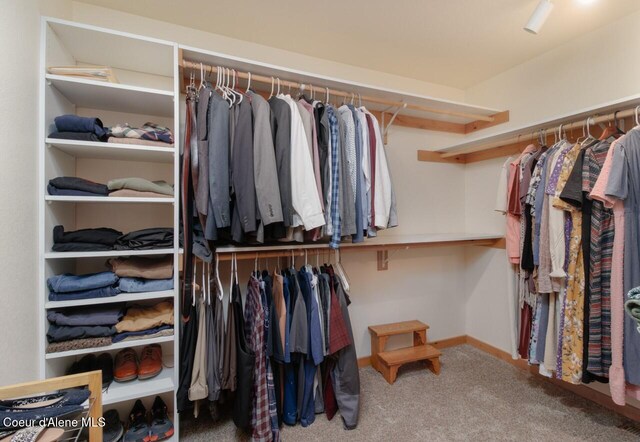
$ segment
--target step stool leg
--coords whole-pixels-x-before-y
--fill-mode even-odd
[[[434,358],[426,361],[427,363],[427,368],[434,373],[434,374],[439,375],[441,369],[439,357],[438,358]]]
[[[371,363],[374,369],[382,373],[382,365],[383,365],[378,356],[378,354],[384,351],[385,347],[388,337],[384,336],[380,337],[373,335],[371,337]]]
[[[396,379],[397,379],[397,375],[399,367],[400,366],[391,366],[389,372],[390,370],[390,374],[389,379],[386,380],[391,384],[395,383]]]
[[[418,346],[425,345],[427,342],[426,334],[426,330],[421,330],[423,331],[417,331],[413,333],[413,347]]]

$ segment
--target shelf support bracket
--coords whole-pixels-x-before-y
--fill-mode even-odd
[[[385,125],[384,119],[385,117],[385,111],[382,112],[382,116],[383,120],[382,122],[383,128],[383,141],[384,145],[387,145],[388,138],[387,137],[388,131],[390,127],[391,126],[401,110],[403,110],[407,107],[407,103],[402,103],[404,104],[396,109],[388,123]]]

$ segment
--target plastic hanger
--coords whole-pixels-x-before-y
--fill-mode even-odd
[[[335,250],[336,264],[336,269],[338,276],[340,279],[342,283],[344,290],[348,292],[350,288],[348,279],[341,262],[341,257],[339,248]]]
[[[639,112],[640,106],[636,106],[634,113],[635,113],[635,122],[636,126],[640,126]]]
[[[204,86],[204,68],[203,63],[200,63],[200,84],[198,90],[201,90]]]
[[[247,87],[245,93],[248,93],[250,89],[251,83],[251,72],[247,72],[248,76],[248,80]],[[268,97],[271,98],[271,95]]]
[[[273,97],[274,87],[275,80],[274,77],[271,77],[271,89],[269,97],[270,100]]]
[[[281,93],[280,88],[280,80],[281,79],[277,78],[277,94],[279,97]]]
[[[329,99],[330,95],[329,92],[329,88],[327,87],[325,87],[326,96],[325,99],[326,104],[329,104]]]

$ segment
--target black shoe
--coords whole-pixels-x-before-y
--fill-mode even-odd
[[[114,377],[113,370],[113,359],[111,355],[107,353],[103,353],[98,356],[97,361],[97,369],[102,370],[102,388],[104,389],[108,388],[113,381]]]
[[[105,425],[103,428],[103,442],[117,442],[122,437],[124,433],[124,429],[117,410],[112,409],[105,412],[103,416],[105,420]]]
[[[137,400],[134,405],[130,413],[128,429],[124,435],[123,442],[147,442],[149,437],[149,426],[146,419],[147,410],[146,409],[140,400]]]
[[[68,374],[74,374],[83,373],[95,370],[97,370],[98,365],[97,358],[94,354],[88,354],[84,356],[78,361],[71,365],[70,372],[73,371],[75,372]]]
[[[168,416],[168,408],[162,399],[158,396],[156,396],[152,408],[152,419],[150,427],[150,441],[153,442],[164,440],[170,438],[174,433],[174,428],[172,423]]]

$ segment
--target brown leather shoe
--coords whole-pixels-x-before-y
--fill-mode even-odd
[[[160,344],[152,344],[143,348],[138,371],[138,378],[142,380],[151,378],[157,376],[162,370],[162,350]]]
[[[117,382],[125,382],[133,380],[138,377],[138,360],[135,352],[132,348],[127,348],[117,353],[115,358],[114,379]]]

